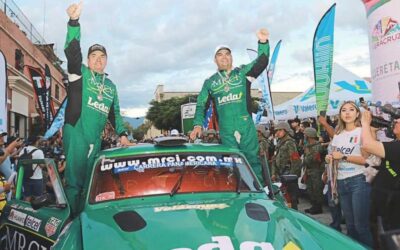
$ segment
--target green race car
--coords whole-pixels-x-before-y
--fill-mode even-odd
[[[166,138],[159,140],[157,145],[147,144],[139,145],[134,147],[113,149],[100,152],[94,167],[83,211],[77,218],[71,218],[69,207],[63,188],[62,181],[52,160],[21,162],[18,175],[15,195],[6,205],[0,221],[0,249],[110,249],[169,249],[182,250],[197,249],[201,250],[212,249],[230,250],[239,249],[366,249],[346,236],[322,224],[303,214],[288,208],[275,197],[270,184],[266,192],[256,178],[243,154],[236,150],[221,145],[203,144],[188,144],[178,138]],[[31,163],[40,164],[42,171],[44,187],[43,195],[30,202],[24,201],[24,167],[32,167]]]

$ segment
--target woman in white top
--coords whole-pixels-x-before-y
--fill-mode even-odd
[[[338,168],[337,185],[340,203],[346,222],[347,230],[349,236],[358,241],[372,247],[372,237],[369,224],[370,190],[371,190],[370,184],[366,182],[365,177],[363,173],[365,161],[367,157],[366,153],[362,152],[361,147],[361,116],[360,111],[356,104],[350,100],[342,104],[339,110],[340,114],[337,128],[334,136],[332,142],[333,151],[330,157],[335,160],[339,160]]]

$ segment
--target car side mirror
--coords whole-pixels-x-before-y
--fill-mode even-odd
[[[298,179],[298,176],[293,174],[289,174],[285,175],[281,175],[280,178],[282,183],[284,184],[288,184],[297,183]]]
[[[48,193],[44,194],[31,200],[31,202],[30,203],[33,209],[36,210],[42,207],[47,206],[53,203],[54,199],[53,195],[52,195]]]

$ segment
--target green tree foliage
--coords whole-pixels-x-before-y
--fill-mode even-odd
[[[150,107],[147,113],[146,117],[157,129],[164,130],[179,129],[177,130],[182,131],[181,122],[181,105],[185,104],[189,102],[189,97],[193,101],[196,96],[192,95],[188,96],[182,97],[177,97],[166,100],[159,102],[154,100],[150,102]]]
[[[150,103],[150,107],[147,113],[146,117],[157,129],[164,130],[179,129],[177,130],[182,131],[181,118],[180,110],[181,105],[188,103],[190,98],[191,101],[194,101],[197,96],[192,95],[178,98],[173,98],[159,102],[152,100]],[[252,99],[251,112],[256,113],[257,111],[259,98],[253,97]]]

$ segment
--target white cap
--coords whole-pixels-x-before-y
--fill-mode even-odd
[[[179,136],[179,131],[177,129],[173,129],[173,131],[172,129],[170,135],[173,136]]]
[[[6,136],[7,134],[7,132],[2,130],[1,128],[0,131],[0,136]]]
[[[229,46],[227,45],[218,45],[215,50],[214,55],[216,55],[219,50],[224,49],[229,50],[231,53],[231,50]]]

